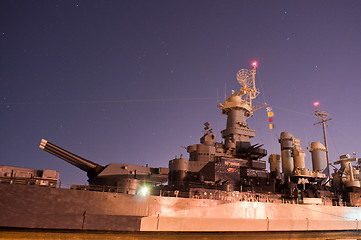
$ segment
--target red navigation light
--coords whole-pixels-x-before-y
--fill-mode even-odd
[[[317,107],[318,107],[319,103],[320,102],[314,102],[314,106]]]
[[[258,64],[257,61],[253,61],[252,64],[253,67],[257,67]]]

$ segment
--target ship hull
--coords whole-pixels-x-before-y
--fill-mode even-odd
[[[2,214],[0,214],[0,227],[32,228],[41,229],[55,229],[123,231],[162,231],[219,232],[234,231],[238,232],[247,231],[312,231],[358,230],[361,226],[361,208],[354,207],[290,204],[249,201],[234,201],[203,199],[150,196],[144,199],[138,196],[116,193],[84,191],[36,186],[8,184],[0,184],[0,207]]]

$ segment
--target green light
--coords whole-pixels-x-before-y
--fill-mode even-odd
[[[148,196],[150,192],[149,193],[149,188],[146,186],[144,186],[140,188],[138,192],[139,195],[144,196]]]

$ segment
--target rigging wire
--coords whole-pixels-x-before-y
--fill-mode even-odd
[[[260,72],[259,68],[258,70],[257,68],[257,75],[258,75],[257,79],[260,84],[260,87],[264,102],[265,103],[266,103],[266,99],[264,90],[263,89],[262,80],[261,80],[262,78]]]
[[[295,113],[306,116],[311,117],[313,117],[313,114],[309,114],[301,112],[286,108],[278,106],[273,105],[272,107],[278,109],[287,111]]]
[[[258,81],[260,84],[260,88],[262,95],[263,99],[263,103],[267,103],[266,99],[266,95],[264,89],[263,90],[262,77],[261,70],[257,69],[257,73],[258,77],[257,76]],[[276,142],[278,142],[278,135],[274,129],[272,129],[269,133],[270,138],[274,139],[276,141],[271,141],[275,143],[273,143],[273,146],[276,150],[277,146]],[[273,104],[272,107],[275,107]],[[259,101],[254,101],[257,102]]]
[[[220,126],[219,122],[221,122],[221,120],[222,114],[217,114],[217,116],[215,120],[215,127],[216,137],[220,131],[219,125]],[[218,107],[219,102],[220,104],[219,99],[219,90],[217,87],[217,96],[216,103]]]
[[[89,104],[110,103],[131,103],[152,102],[166,102],[187,101],[191,101],[210,100],[214,100],[214,97],[206,97],[202,98],[178,98],[158,99],[132,99],[104,100],[84,101],[41,101],[21,102],[0,102],[0,105],[22,105],[41,104]]]
[[[337,145],[333,137],[333,133],[332,135],[330,130],[329,132],[330,128],[327,126],[326,126],[327,128],[327,132],[329,137],[330,137],[332,145],[333,145],[333,149],[334,149],[337,155],[336,157],[341,155],[337,147]]]
[[[125,99],[105,100],[101,100],[79,101],[37,101],[15,102],[0,102],[0,105],[30,105],[35,104],[33,105],[39,104],[37,105],[46,104],[96,104],[119,103],[131,103],[154,102],[166,102],[189,101],[196,101],[211,100],[215,100],[218,98],[212,97],[205,97],[201,98],[175,98],[153,99]],[[279,106],[275,105],[272,105],[273,108],[275,108],[286,111],[306,116],[310,116],[313,117],[313,115]],[[261,103],[260,101],[254,100],[256,102]]]

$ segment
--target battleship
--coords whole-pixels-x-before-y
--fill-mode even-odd
[[[41,142],[39,148],[75,166],[87,174],[89,185],[73,185],[69,188],[63,188],[59,182],[59,173],[54,170],[38,170],[7,166],[0,166],[0,227],[5,228],[88,230],[127,231],[217,232],[237,232],[306,231],[361,231],[361,213],[360,160],[354,155],[343,154],[336,162],[329,163],[325,126],[330,119],[327,113],[317,109],[315,113],[323,127],[324,135],[324,142],[312,142],[308,149],[312,159],[312,170],[305,167],[305,152],[301,147],[301,141],[289,132],[282,132],[279,138],[280,154],[270,153],[260,144],[251,144],[251,138],[255,137],[255,131],[249,128],[246,120],[267,104],[255,107],[253,101],[260,93],[256,87],[255,78],[257,67],[256,61],[252,68],[239,70],[236,77],[241,87],[238,92],[234,92],[218,106],[227,118],[226,127],[221,133],[222,141],[217,141],[211,125],[206,121],[200,142],[186,147],[189,156],[186,160],[182,155],[169,160],[169,168],[141,166],[122,163],[111,163],[104,166],[74,154],[44,139]],[[272,129],[272,111],[268,111],[269,123]],[[263,159],[268,155],[268,161]]]

